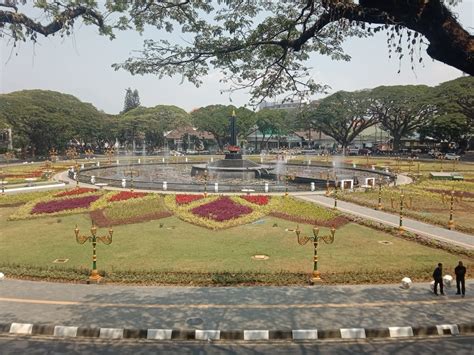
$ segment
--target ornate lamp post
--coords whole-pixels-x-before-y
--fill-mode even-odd
[[[208,171],[207,168],[204,172],[204,197],[207,197],[208,193],[207,195],[207,191],[208,175]]]
[[[335,183],[334,200],[334,207],[332,208],[337,209],[337,205],[338,197],[337,198],[338,188],[337,177],[335,177]]]
[[[89,148],[90,149],[85,150],[85,152],[84,152],[88,160],[89,160],[93,157],[94,153],[94,150],[93,150]]]
[[[285,182],[285,197],[288,196],[288,189],[289,181],[291,181],[295,180],[295,174],[288,174],[288,169],[286,169]]]
[[[79,182],[78,177],[79,179],[79,167],[78,160],[79,154],[76,149],[75,147],[71,147],[66,150],[66,155],[69,160],[73,160],[75,161],[74,170],[74,177],[76,181],[76,187],[79,187]]]
[[[404,196],[403,191],[401,191],[400,200],[399,220],[399,233],[402,234],[403,234],[404,231],[403,226],[403,214],[404,200]]]
[[[7,163],[8,164],[15,156],[15,154],[11,151],[7,151],[4,155],[5,160]]]
[[[57,160],[58,153],[56,149],[54,148],[53,148],[49,150],[50,161],[53,163],[54,162]]]
[[[326,196],[329,196],[330,193],[329,188],[330,183],[329,182],[329,175],[330,173],[328,168],[327,172],[326,181]]]
[[[1,194],[2,196],[5,195],[5,186],[7,182],[6,183],[5,178],[6,174],[2,171],[4,170],[0,170],[0,180],[1,190]]]
[[[381,201],[382,197],[382,180],[380,177],[378,180],[379,189],[378,194],[378,199],[377,210],[382,210],[382,205]]]
[[[331,229],[331,234],[324,236],[319,236],[319,228],[314,226],[313,231],[313,237],[309,236],[302,236],[298,224],[295,232],[297,236],[297,240],[298,244],[303,245],[307,244],[310,239],[313,243],[314,249],[314,256],[313,260],[314,264],[313,267],[313,271],[311,279],[311,284],[322,281],[320,276],[320,272],[318,270],[318,260],[317,251],[319,240],[321,239],[327,244],[331,244],[334,242],[335,232],[336,230],[333,226]]]
[[[454,187],[451,191],[450,208],[450,215],[448,223],[448,229],[451,230],[454,228],[453,212],[454,210],[454,194],[455,196]]]
[[[108,160],[109,165],[111,165],[112,158],[115,154],[115,149],[113,148],[107,148],[105,152],[106,155]]]
[[[139,176],[138,171],[132,169],[130,170],[125,172],[125,174],[129,174],[130,176],[130,191],[133,192],[134,190],[134,177],[135,177]]]
[[[93,247],[93,257],[92,270],[90,275],[89,280],[94,282],[98,282],[103,278],[99,274],[97,270],[96,245],[98,240],[107,245],[112,243],[113,230],[110,228],[107,235],[101,236],[97,236],[97,228],[93,224],[90,231],[92,235],[88,236],[83,236],[79,235],[80,232],[76,224],[76,227],[74,231],[75,233],[77,243],[83,244],[87,241],[91,242]]]

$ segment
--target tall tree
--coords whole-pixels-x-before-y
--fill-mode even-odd
[[[469,146],[474,134],[474,77],[463,77],[443,83],[436,87],[433,91],[433,102],[436,106],[436,112],[432,119],[428,124],[420,129],[421,136],[429,136],[441,141],[454,142],[458,143],[461,150],[465,150]]]
[[[119,116],[119,130],[121,140],[131,143],[138,139],[146,142],[149,147],[162,147],[164,143],[164,133],[181,126],[190,124],[190,116],[187,112],[180,108],[175,106],[161,105],[149,108],[139,107],[129,111]]]
[[[25,6],[26,0],[0,1],[0,28],[4,34],[18,40],[37,40],[38,34],[46,36],[58,33],[65,35],[72,33],[74,24],[80,19],[86,24],[98,26],[100,33],[113,37],[112,29],[129,29],[132,25],[140,32],[148,25],[171,32],[178,26],[183,33],[193,37],[184,47],[166,40],[146,40],[142,55],[115,66],[125,68],[133,74],[155,73],[161,76],[179,74],[196,84],[213,68],[221,69],[234,88],[250,88],[254,98],[273,96],[283,92],[313,92],[325,87],[311,80],[306,63],[311,53],[319,53],[337,60],[347,60],[351,58],[341,49],[344,39],[352,36],[365,37],[379,31],[387,31],[389,51],[400,59],[408,57],[414,60],[416,48],[427,42],[427,53],[432,58],[474,75],[474,38],[458,21],[444,0],[363,0],[251,1],[235,1],[221,0],[213,2],[207,0],[177,1],[109,0],[100,8],[96,1],[80,0],[35,1],[33,6],[42,11],[50,22],[43,24],[29,7]],[[117,19],[115,23],[107,23],[105,19]],[[404,53],[404,43],[408,44],[408,52]],[[459,0],[445,0],[451,5]]]
[[[345,154],[347,148],[361,132],[377,123],[376,116],[368,111],[370,92],[365,91],[353,92],[348,92],[340,91],[321,100],[314,110],[306,113],[311,119],[314,127],[329,136],[335,139],[343,148],[343,154]]]
[[[127,88],[126,90],[124,102],[124,107],[121,113],[123,114],[140,106],[140,102],[138,90],[132,90],[131,88]]]
[[[40,90],[25,90],[6,94],[0,95],[0,115],[13,130],[15,137],[15,148],[25,149],[29,147],[38,154],[47,154],[48,150],[53,147],[60,150],[64,149],[70,140],[74,140],[95,143],[106,137],[104,124],[108,116],[98,111],[93,105],[82,102],[73,96],[52,91]]]
[[[432,89],[423,85],[409,86],[383,86],[373,89],[371,95],[372,100],[370,107],[370,111],[380,122],[383,129],[389,132],[393,139],[393,151],[399,151],[402,137],[407,137],[429,123],[436,111],[436,107],[433,103]]]
[[[264,149],[267,148],[268,143],[271,138],[276,136],[279,137],[279,136],[287,133],[291,130],[289,126],[287,121],[288,113],[286,110],[276,109],[262,109],[256,113],[256,125],[262,136],[260,143],[260,149]]]
[[[229,125],[231,114],[235,110],[237,121],[236,120],[238,135],[240,139],[246,137],[248,131],[252,125],[254,113],[251,111],[243,107],[237,108],[231,105],[227,106],[221,105],[210,105],[196,110],[191,113],[194,125],[201,130],[210,132],[214,137],[220,149],[223,149],[225,145],[229,142],[230,136]]]

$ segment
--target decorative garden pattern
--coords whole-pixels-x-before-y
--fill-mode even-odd
[[[140,198],[144,197],[148,195],[148,193],[139,192],[125,191],[121,191],[108,198],[109,203],[110,202],[114,202],[127,200],[131,199]]]
[[[250,214],[253,210],[249,207],[241,205],[235,202],[228,197],[221,197],[219,199],[209,203],[201,205],[192,209],[191,211],[194,215],[205,218],[210,219],[221,222],[227,221],[232,219],[236,219],[244,215]]]
[[[186,194],[177,194],[175,197],[176,204],[181,205],[189,204],[190,203],[194,201],[200,200],[200,199],[204,198],[204,195]]]
[[[62,197],[78,195],[94,192],[98,191],[96,189],[88,188],[75,188],[71,190],[68,190],[55,194],[54,197]]]

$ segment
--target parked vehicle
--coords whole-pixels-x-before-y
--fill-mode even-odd
[[[460,156],[453,153],[446,153],[444,157],[447,160],[459,160],[460,158]]]

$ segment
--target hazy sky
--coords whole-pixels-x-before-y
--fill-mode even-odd
[[[212,104],[233,104],[239,106],[248,104],[248,95],[242,92],[219,94],[228,87],[219,83],[220,73],[216,71],[204,79],[204,85],[198,88],[187,82],[182,83],[180,77],[160,79],[152,75],[134,76],[123,70],[115,71],[111,68],[111,64],[125,60],[133,50],[141,50],[142,42],[151,32],[147,31],[141,36],[134,32],[118,32],[116,40],[111,41],[103,36],[98,36],[94,27],[80,26],[76,28],[73,36],[62,39],[58,37],[44,38],[40,36],[38,44],[22,43],[19,48],[14,48],[3,38],[0,47],[0,94],[27,89],[45,89],[58,91],[74,95],[83,101],[91,103],[98,108],[108,113],[117,113],[123,108],[124,94],[127,87],[138,89],[142,105],[148,107],[160,104],[175,105],[187,110]],[[349,62],[333,61],[327,57],[314,55],[310,63],[315,78],[331,87],[330,92],[370,88],[382,85],[424,84],[432,86],[461,76],[461,72],[442,63],[434,61],[423,52],[424,65],[417,65],[414,72],[410,69],[409,60],[402,62],[401,73],[397,74],[399,67],[398,59],[389,59],[385,34],[380,34],[375,37],[363,39],[348,39],[344,47],[353,59]],[[474,0],[464,0],[456,9],[461,23],[472,33],[474,32]]]

